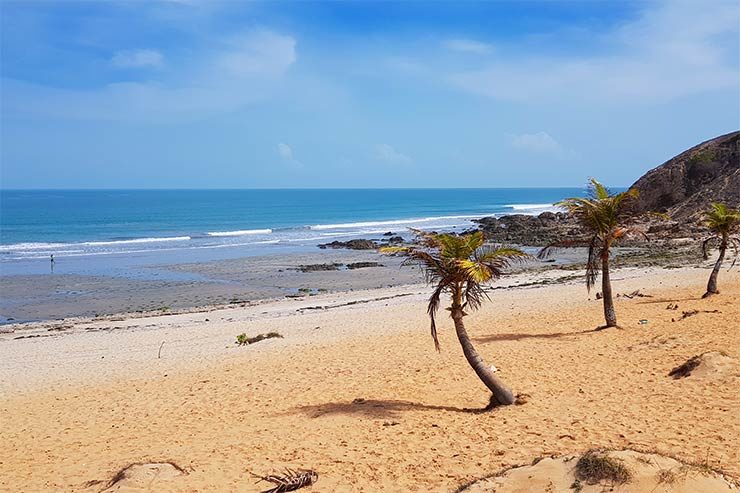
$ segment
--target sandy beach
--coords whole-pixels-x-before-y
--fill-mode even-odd
[[[0,493],[740,493],[740,213],[740,4],[736,1],[404,1],[0,0]]]
[[[313,491],[452,491],[479,478],[550,455],[575,454],[596,447],[654,452],[725,471],[729,479],[740,477],[740,400],[737,395],[739,377],[740,278],[736,269],[721,275],[722,295],[701,299],[708,272],[707,268],[657,269],[620,269],[613,274],[615,294],[639,291],[646,296],[616,298],[622,329],[593,331],[602,321],[601,305],[579,280],[532,286],[533,273],[506,277],[490,293],[492,301],[466,319],[478,350],[527,403],[480,413],[489,396],[466,363],[447,318],[441,319],[441,353],[434,352],[424,308],[428,290],[420,284],[280,300],[196,313],[32,324],[0,335],[0,380],[3,456],[0,460],[0,488],[4,491],[103,491],[115,473],[130,463],[171,461],[183,469],[183,475],[154,477],[145,488],[117,484],[109,491],[262,491],[270,485],[256,484],[251,472],[262,475],[288,468],[312,468],[320,474]],[[709,351],[724,351],[723,363],[676,381],[667,374],[691,357]],[[254,335],[272,331],[284,336],[241,348],[234,344],[236,334]],[[570,276],[574,272],[553,270],[536,276]],[[700,312],[682,319],[692,309]]]

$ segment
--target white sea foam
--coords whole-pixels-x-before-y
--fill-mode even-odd
[[[270,234],[274,231],[271,229],[254,229],[252,230],[239,230],[235,231],[213,232],[208,232],[206,235],[216,237],[222,237],[241,236],[259,234]]]
[[[191,236],[181,236],[177,237],[166,237],[144,238],[125,240],[100,241],[77,243],[71,245],[100,246],[109,246],[131,244],[153,243],[187,241],[191,240]]]
[[[332,224],[321,224],[309,226],[311,230],[323,230],[338,229],[359,228],[381,226],[407,225],[428,223],[436,221],[460,219],[473,219],[483,217],[490,214],[478,214],[474,215],[462,215],[444,216],[420,218],[405,219],[378,221],[374,221]]]
[[[535,215],[539,214],[543,212],[557,212],[563,210],[554,204],[546,203],[539,204],[508,204],[503,206],[514,211],[520,214]]]
[[[551,208],[555,207],[554,204],[549,203],[539,204],[508,204],[503,207],[510,208],[514,210],[525,210],[532,209]]]
[[[255,229],[209,232],[204,236],[193,237],[189,236],[153,237],[118,240],[92,241],[71,243],[31,242],[19,243],[0,246],[4,259],[45,258],[50,254],[73,257],[79,256],[142,253],[153,251],[163,252],[168,250],[226,248],[245,246],[264,246],[281,243],[289,244],[319,242],[335,237],[366,237],[370,235],[383,234],[390,230],[399,231],[415,227],[424,229],[449,230],[458,227],[463,228],[470,224],[470,220],[487,216],[498,216],[514,213],[535,215],[545,211],[559,211],[558,207],[549,203],[524,203],[490,207],[498,212],[369,221],[362,221],[273,229]]]
[[[79,247],[88,246],[86,247],[109,246],[135,244],[157,243],[181,241],[187,241],[192,238],[189,236],[182,236],[178,237],[167,237],[141,238],[125,240],[95,241],[72,243],[20,243],[5,245],[0,245],[0,251],[8,252],[15,251],[36,251],[41,250],[56,251],[60,248]]]
[[[61,243],[16,243],[18,244],[0,245],[0,251],[32,250],[38,250],[58,248],[63,247],[70,246],[69,244]]]

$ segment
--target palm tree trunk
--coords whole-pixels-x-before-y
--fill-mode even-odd
[[[456,333],[463,350],[465,356],[468,362],[480,379],[493,394],[493,397],[499,405],[509,405],[514,403],[515,399],[512,390],[505,386],[494,374],[490,367],[486,365],[482,358],[472,344],[465,328],[463,321],[464,313],[461,307],[453,307],[451,313],[455,325]]]
[[[609,266],[609,253],[607,250],[602,256],[602,286],[603,304],[606,327],[617,327],[617,319],[614,307],[610,277]]]
[[[702,296],[705,298],[713,294],[718,294],[719,292],[717,288],[717,280],[718,274],[721,268],[725,255],[727,246],[725,242],[723,241],[719,249],[719,256],[710,275],[708,283],[706,293]]]

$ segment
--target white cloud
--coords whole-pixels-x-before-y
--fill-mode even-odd
[[[215,67],[238,77],[246,77],[254,75],[273,75],[282,73],[296,61],[295,47],[296,43],[294,38],[265,30],[258,30],[232,39],[230,43],[230,49],[216,58]]]
[[[157,72],[157,77],[145,82],[115,82],[96,88],[84,90],[63,89],[11,79],[2,79],[2,95],[7,113],[28,114],[50,117],[97,120],[155,121],[168,122],[203,118],[211,115],[233,111],[266,98],[275,91],[281,79],[296,60],[295,41],[292,37],[261,29],[224,40],[215,40],[216,46],[212,46],[178,66],[168,62],[168,71]]]
[[[490,44],[469,39],[450,39],[444,41],[442,44],[444,48],[453,51],[483,55],[492,51],[492,47]]]
[[[712,2],[711,7],[701,2],[668,1],[663,3],[646,3],[640,18],[605,33],[589,33],[588,38],[600,47],[601,54],[585,55],[555,55],[548,57],[510,50],[490,63],[475,69],[450,73],[447,80],[468,91],[501,100],[534,103],[568,100],[611,103],[638,102],[660,103],[689,95],[708,91],[737,88],[740,81],[737,52],[740,18],[740,9],[735,2]]]
[[[164,61],[163,55],[158,50],[145,49],[140,50],[133,50],[119,51],[114,54],[110,61],[111,65],[118,68],[141,68],[152,67],[156,68],[162,66]]]
[[[293,160],[293,153],[292,148],[288,145],[284,143],[279,143],[277,146],[277,150],[280,157],[286,160]]]
[[[295,166],[303,166],[303,164],[294,157],[294,153],[292,148],[290,145],[280,142],[277,146],[277,150],[278,154],[282,160],[286,162]]]
[[[395,148],[388,144],[382,143],[384,144],[378,144],[375,148],[375,157],[379,160],[394,164],[398,164],[402,165],[409,164],[413,161],[410,157],[402,153],[398,152]]]
[[[513,135],[510,136],[510,142],[513,147],[518,149],[541,154],[562,155],[564,150],[560,143],[547,133],[543,131],[538,133]]]

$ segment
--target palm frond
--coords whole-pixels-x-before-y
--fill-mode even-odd
[[[497,279],[503,275],[504,271],[515,264],[520,264],[532,259],[532,256],[514,247],[496,246],[491,246],[478,249],[473,255],[473,260],[478,263],[486,266],[491,275],[489,279]]]
[[[740,229],[740,211],[728,208],[725,204],[719,203],[713,203],[708,211],[705,212],[704,217],[706,226],[715,234],[720,235],[729,235]]]
[[[719,241],[719,238],[716,236],[712,236],[702,241],[702,249],[703,259],[706,260],[709,258],[708,251],[709,244],[714,241]]]
[[[740,239],[732,237],[728,237],[728,245],[732,247],[734,252],[733,261],[728,269],[728,271],[732,269],[737,261],[738,255],[738,248],[740,245]]]
[[[480,307],[484,299],[490,299],[488,295],[479,283],[471,281],[467,281],[463,295],[464,303],[463,307],[469,307],[474,310]]]
[[[494,273],[489,266],[474,259],[463,259],[461,260],[457,260],[459,267],[464,270],[468,277],[472,280],[478,283],[483,283],[489,281],[494,277]]]
[[[599,237],[595,235],[591,240],[588,247],[588,257],[586,267],[586,279],[587,291],[590,292],[591,288],[594,286],[601,268],[601,258],[603,254],[603,248],[600,248],[600,241]]]
[[[404,246],[385,246],[378,249],[379,253],[391,255],[403,255],[409,252],[412,247]]]
[[[591,241],[590,239],[582,238],[576,239],[567,239],[554,242],[544,247],[537,253],[536,258],[542,260],[547,258],[557,249],[565,248],[588,247]]]
[[[589,189],[590,195],[594,198],[598,200],[603,200],[609,198],[610,194],[609,190],[602,184],[592,177],[593,178],[589,178]]]
[[[430,297],[428,304],[427,311],[430,318],[430,331],[434,342],[435,348],[439,353],[440,347],[435,320],[441,301],[441,296],[447,287],[445,283],[439,283]]]
[[[421,268],[428,283],[436,285],[428,303],[427,312],[430,318],[431,334],[435,344],[435,348],[439,351],[439,342],[437,334],[436,318],[443,293],[451,293],[454,307],[459,308],[463,305],[474,309],[478,308],[487,295],[481,285],[499,277],[505,268],[513,263],[523,261],[531,257],[517,248],[484,246],[485,238],[481,231],[466,235],[439,234],[429,233],[419,230],[412,230],[418,241],[418,245],[403,247],[388,247],[380,250],[384,253],[406,256],[402,265],[414,265]]]

